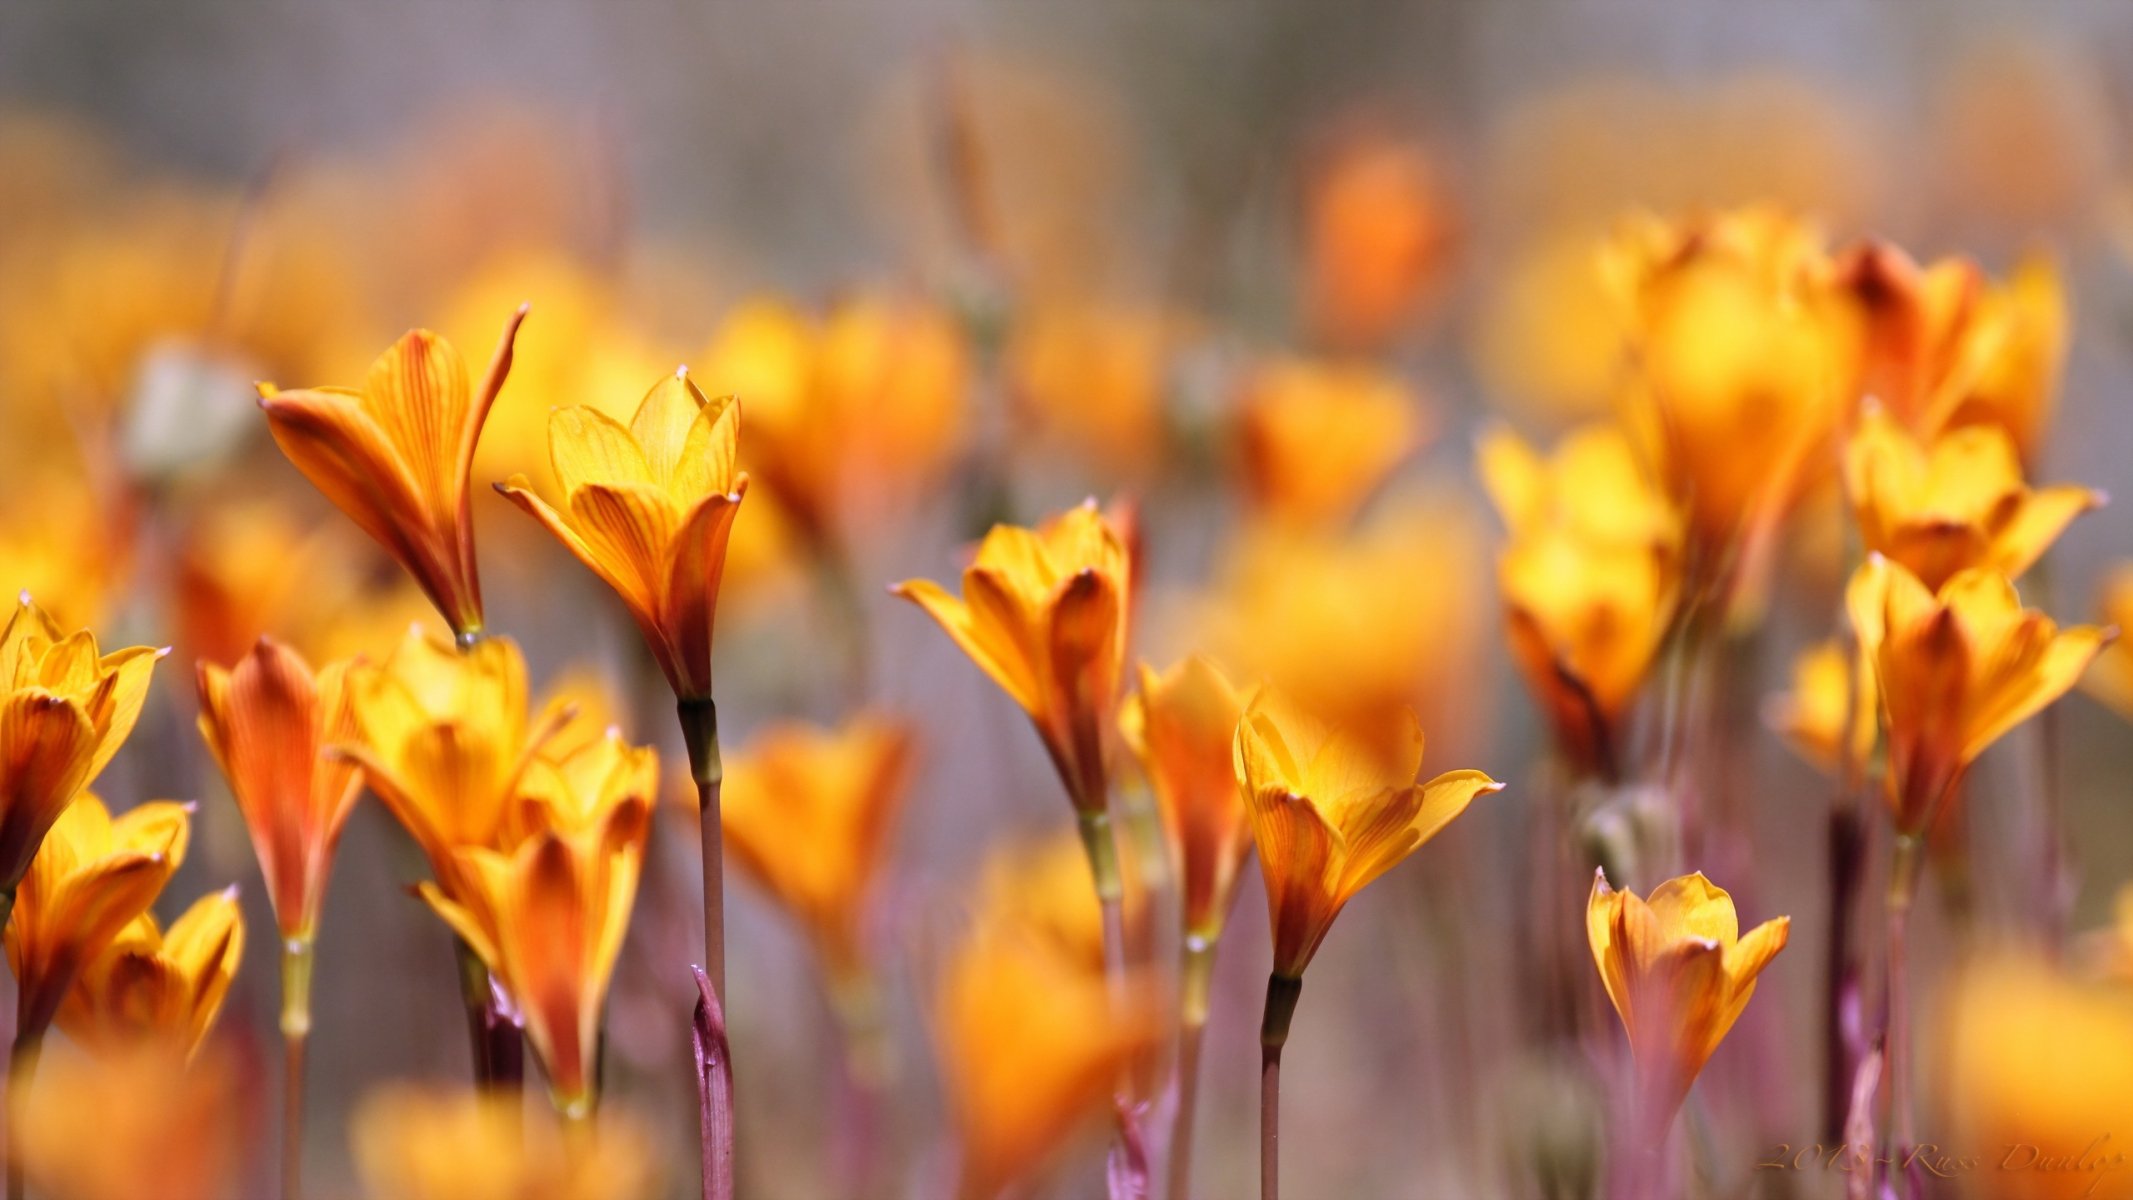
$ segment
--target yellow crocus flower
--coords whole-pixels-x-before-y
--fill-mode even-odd
[[[2101,653],[2083,681],[2090,693],[2133,722],[2133,642],[2116,640]],[[2133,627],[2133,561],[2119,564],[2106,574],[2101,591],[2100,613],[2108,626],[2122,631]]]
[[[482,427],[507,375],[523,308],[510,318],[491,364],[478,386],[470,387],[466,363],[448,342],[426,329],[411,330],[374,362],[361,389],[325,388],[283,392],[270,384],[260,385],[260,404],[284,453],[329,500],[390,553],[412,577],[458,636],[469,639],[483,629],[482,603],[475,554],[468,478]]]
[[[522,474],[499,486],[502,493],[539,521],[622,598],[679,700],[702,700],[712,695],[711,654],[718,596],[734,519],[748,485],[748,475],[737,467],[740,409],[730,398],[708,400],[682,370],[651,388],[626,426],[593,407],[577,406],[555,410],[549,425],[552,468],[564,496],[559,508],[540,499]]]
[[[518,1097],[471,1091],[447,1092],[407,1085],[391,1085],[371,1093],[359,1103],[352,1121],[351,1138],[358,1171],[372,1200],[647,1200],[658,1192],[658,1155],[643,1127],[625,1113],[603,1110],[597,1128],[561,1135],[552,1125],[524,1120]]]
[[[2061,630],[2047,615],[2024,608],[2013,586],[2001,575],[1973,568],[1959,572],[1934,592],[1903,566],[1875,554],[1854,576],[1847,593],[1847,610],[1863,653],[1873,666],[1888,750],[1888,794],[1900,834],[1923,837],[1932,827],[1968,766],[1994,741],[2072,688],[2113,634],[2088,626]]]
[[[1766,722],[1809,762],[1840,779],[1853,779],[1865,768],[1875,746],[1879,725],[1879,706],[1872,667],[1843,641],[1832,639],[1811,645],[1793,660],[1791,689],[1773,698],[1766,707]]]
[[[107,1050],[138,1043],[165,1045],[188,1057],[196,1054],[216,1019],[242,956],[246,933],[235,886],[201,897],[165,931],[149,913],[138,917],[103,952],[83,968],[57,1016],[59,1027],[75,1040]]]
[[[2103,494],[2069,484],[2032,489],[2024,481],[2015,445],[2005,431],[1993,425],[1974,425],[1952,430],[1926,441],[1914,436],[1885,411],[1869,411],[1846,446],[1844,460],[1847,488],[1865,547],[1902,564],[1930,588],[1937,588],[1961,569],[1975,566],[2015,579],[2037,561],[2074,518],[2105,503]]]
[[[1127,745],[1136,756],[1158,804],[1178,878],[1183,926],[1188,939],[1211,946],[1221,935],[1242,866],[1252,850],[1250,822],[1235,781],[1230,749],[1247,700],[1210,659],[1193,655],[1161,673],[1143,663],[1137,689],[1122,703],[1119,722]]]
[[[257,1092],[255,1077],[210,1045],[190,1062],[160,1045],[136,1044],[93,1055],[46,1055],[32,1101],[15,1107],[20,1137],[10,1145],[19,1154],[32,1194],[57,1200],[216,1200],[228,1196],[251,1159],[245,1137]]]
[[[1306,526],[1329,526],[1346,522],[1372,496],[1396,467],[1423,444],[1426,427],[1413,391],[1396,375],[1365,363],[1291,358],[1265,363],[1250,374],[1243,388],[1240,413],[1240,445],[1245,482],[1254,502],[1274,519]]]
[[[1603,985],[1626,1031],[1637,1068],[1642,1135],[1659,1140],[1699,1072],[1741,1014],[1754,992],[1758,976],[1789,941],[1789,917],[1777,917],[1741,935],[1732,897],[1699,873],[1667,880],[1642,899],[1629,890],[1614,891],[1599,871],[1587,906],[1587,936]]]
[[[86,630],[65,634],[25,595],[0,631],[0,900],[11,899],[49,830],[79,792],[92,783],[131,732],[143,706],[154,664],[163,652],[142,646],[101,654],[94,636]]]

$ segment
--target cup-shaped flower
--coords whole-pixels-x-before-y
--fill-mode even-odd
[[[1615,423],[1592,423],[1570,431],[1545,456],[1519,435],[1501,427],[1489,430],[1477,441],[1476,460],[1482,483],[1513,540],[1561,527],[1588,541],[1620,543],[1676,552],[1682,539],[1682,516],[1643,462],[1631,434]]]
[[[958,1200],[988,1200],[1042,1172],[1079,1130],[1105,1109],[1122,1073],[1152,1044],[1159,1030],[1143,981],[1128,980],[1121,1010],[1099,966],[1005,920],[981,914],[978,927],[948,958],[935,995],[933,1027],[950,1117],[962,1146]]]
[[[590,737],[576,732],[583,718],[571,720],[558,736],[542,744],[518,781],[494,848],[508,850],[544,832],[582,833],[601,827],[618,807],[659,796],[660,764],[656,748],[630,745],[613,725]]]
[[[187,1058],[196,1053],[214,1024],[242,956],[246,932],[235,886],[201,897],[165,931],[146,913],[135,919],[102,953],[83,967],[57,1015],[59,1027],[77,1042],[109,1051],[137,1044],[159,1045]]]
[[[366,1096],[356,1109],[350,1134],[358,1171],[372,1200],[647,1200],[658,1192],[658,1163],[653,1140],[629,1114],[603,1109],[598,1127],[562,1134],[550,1123],[525,1121],[518,1096],[473,1091],[447,1092],[395,1084]]]
[[[605,812],[591,828],[541,830],[507,853],[483,847],[458,851],[455,892],[429,882],[419,885],[420,894],[481,960],[523,1014],[526,1033],[546,1069],[555,1106],[567,1116],[579,1117],[591,1112],[596,1084],[599,1029],[608,987],[634,902],[649,824],[652,794],[634,792],[584,807]]]
[[[2112,643],[2099,657],[2084,681],[2085,689],[2129,720],[2133,722],[2133,641],[2118,640]],[[2121,630],[2133,628],[2133,561],[2116,565],[2106,576],[2101,589],[2100,606],[2104,620],[2111,626]]]
[[[1417,785],[1424,748],[1424,733],[1410,710],[1387,711],[1373,724],[1328,725],[1276,690],[1267,687],[1254,700],[1235,731],[1233,771],[1248,810],[1267,892],[1274,947],[1273,974],[1298,980],[1343,907],[1358,892],[1437,834],[1477,797],[1503,787],[1477,770],[1454,770]]]
[[[862,937],[868,902],[885,865],[892,837],[911,782],[914,736],[906,724],[884,714],[862,714],[834,731],[793,723],[769,727],[726,760],[722,820],[727,846],[746,875],[800,922],[833,984],[849,984],[866,968]]]
[[[1973,568],[1956,573],[1936,593],[1903,566],[1875,554],[1854,576],[1847,591],[1847,609],[1858,641],[1874,671],[1888,751],[1888,794],[1899,833],[1919,837],[1929,832],[1968,766],[1993,742],[2071,689],[2111,638],[2111,632],[2087,626],[2061,630],[2047,615],[2023,607],[2014,587],[1998,574]]]
[[[74,797],[94,780],[132,730],[142,708],[158,651],[138,646],[100,655],[94,636],[85,630],[65,635],[25,596],[0,632],[0,895],[12,894],[51,827]]]
[[[988,533],[963,576],[960,600],[932,581],[913,579],[894,588],[933,617],[965,653],[1023,708],[1037,728],[1077,811],[1102,811],[1107,804],[1106,735],[1115,710],[1123,667],[1131,592],[1131,564],[1127,541],[1091,500],[1054,517],[1036,529],[999,525]]]
[[[327,749],[359,763],[368,786],[421,847],[448,894],[457,894],[458,850],[497,845],[520,782],[535,753],[560,724],[563,712],[553,708],[529,722],[526,666],[516,645],[505,637],[480,640],[465,651],[412,628],[382,664],[357,663],[346,681],[359,740]]]
[[[1416,396],[1400,377],[1364,363],[1291,359],[1264,364],[1250,375],[1241,397],[1240,440],[1245,482],[1253,501],[1274,519],[1309,526],[1337,525],[1350,519],[1404,460],[1422,445],[1426,429]]]
[[[190,809],[172,802],[150,802],[113,818],[99,798],[83,792],[62,812],[22,881],[5,938],[6,953],[18,986],[18,1029],[40,1033],[49,1027],[80,971],[102,953],[150,907],[183,859],[190,835]]]
[[[1874,410],[1864,417],[1845,449],[1847,488],[1865,547],[1904,565],[1929,588],[1938,588],[1962,568],[1984,568],[2013,580],[2035,563],[2076,517],[2105,503],[2103,493],[2069,484],[2032,489],[2024,481],[2014,444],[2005,431],[1993,425],[1966,425],[1925,441],[1914,436],[1884,411]]]
[[[1019,314],[1004,353],[1003,368],[1018,417],[1037,433],[1040,447],[1062,446],[1121,475],[1135,476],[1156,464],[1167,443],[1164,415],[1174,351],[1182,338],[1184,321],[1162,310],[1053,301],[1040,303]]]
[[[1218,940],[1232,904],[1239,872],[1252,849],[1251,826],[1233,771],[1232,746],[1246,701],[1210,659],[1195,655],[1160,673],[1145,664],[1140,668],[1138,689],[1121,704],[1120,727],[1156,798],[1177,874],[1185,937],[1209,945]]]
[[[336,662],[315,673],[296,651],[263,637],[232,670],[204,661],[196,668],[200,701],[199,730],[225,776],[251,837],[281,933],[285,940],[309,943],[314,937],[337,841],[363,786],[356,763],[327,749],[355,741],[358,735],[348,690],[350,663]]]
[[[1794,659],[1790,690],[1772,697],[1765,708],[1765,722],[1805,759],[1838,779],[1856,779],[1864,770],[1876,744],[1879,728],[1879,704],[1872,667],[1842,640],[1828,640],[1808,647]]]
[[[1789,917],[1774,918],[1741,935],[1732,897],[1699,873],[1667,880],[1641,899],[1629,890],[1615,891],[1599,871],[1587,907],[1587,935],[1602,982],[1626,1030],[1636,1067],[1641,1135],[1660,1139],[1697,1075],[1752,998],[1758,976],[1789,940]]]
[[[393,556],[417,583],[456,634],[466,639],[482,630],[483,612],[475,555],[468,479],[481,429],[509,371],[514,341],[525,311],[522,307],[510,319],[483,380],[471,386],[466,362],[446,340],[425,329],[410,330],[372,364],[361,388],[333,387],[287,391],[262,383],[259,398],[274,438],[290,461],[339,509]]]
[[[730,397],[709,401],[682,370],[651,388],[626,426],[594,408],[577,406],[555,410],[549,421],[551,463],[563,495],[560,508],[538,498],[525,476],[515,476],[499,490],[542,524],[622,598],[678,698],[692,701],[712,695],[711,654],[717,603],[733,522],[749,481],[737,464],[740,410]]]
[[[90,1055],[47,1055],[40,1065],[33,1102],[15,1106],[19,1132],[11,1139],[11,1153],[19,1154],[32,1194],[63,1200],[214,1200],[231,1195],[249,1164],[257,1113],[257,1077],[211,1045],[190,1062],[159,1045],[135,1045]]]

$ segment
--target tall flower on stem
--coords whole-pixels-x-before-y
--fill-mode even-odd
[[[1183,943],[1177,1102],[1170,1146],[1168,1189],[1171,1200],[1184,1200],[1188,1195],[1201,1044],[1209,1009],[1209,992],[1216,946],[1233,903],[1237,878],[1252,847],[1250,823],[1233,773],[1231,747],[1245,701],[1210,660],[1195,656],[1162,673],[1142,665],[1138,690],[1127,697],[1120,711],[1120,728],[1155,793],[1180,884]]]
[[[18,887],[49,831],[79,792],[93,781],[131,732],[144,703],[153,667],[162,652],[139,646],[101,655],[94,636],[85,630],[66,635],[25,595],[0,631],[0,927],[9,923]]]
[[[1503,787],[1475,769],[1450,771],[1421,784],[1414,783],[1423,759],[1424,735],[1411,711],[1384,712],[1372,725],[1329,726],[1272,688],[1262,690],[1236,727],[1232,770],[1248,811],[1266,885],[1274,950],[1262,1025],[1261,1188],[1264,1200],[1273,1200],[1279,1193],[1278,1130],[1280,1059],[1307,967],[1342,908],[1362,888],[1398,864],[1462,813],[1475,798]]]
[[[83,792],[58,817],[21,882],[5,937],[6,956],[17,983],[16,1030],[9,1066],[8,1095],[11,1109],[30,1086],[45,1036],[79,974],[152,904],[184,857],[190,833],[190,807],[165,801],[144,804],[114,819],[96,796]],[[22,1196],[22,1162],[12,1155],[8,1164],[9,1200]]]
[[[532,515],[623,599],[673,690],[698,796],[704,875],[705,972],[723,1008],[725,996],[721,789],[723,780],[712,679],[712,650],[717,603],[733,521],[749,483],[737,466],[740,410],[730,397],[711,401],[680,371],[652,387],[626,427],[596,410],[582,406],[558,409],[550,419],[550,453],[563,498],[560,509],[538,498],[522,476],[499,486],[504,495]],[[722,1145],[706,1148],[708,1196],[715,1166],[731,1173],[731,1113],[723,1113],[715,1135]]]
[[[461,640],[473,640],[483,631],[482,602],[475,558],[468,478],[481,429],[509,373],[516,333],[528,310],[523,306],[511,316],[484,377],[471,388],[465,362],[449,342],[425,329],[410,330],[373,363],[362,387],[282,391],[271,384],[260,384],[260,404],[282,451],[330,501],[389,552],[415,580]]]
[[[1777,917],[1741,935],[1732,897],[1699,873],[1668,880],[1642,900],[1631,891],[1615,891],[1599,871],[1587,907],[1587,934],[1602,982],[1626,1030],[1636,1067],[1631,1164],[1647,1176],[1676,1112],[1700,1070],[1752,998],[1759,974],[1788,942],[1790,917]]]
[[[1856,573],[1847,590],[1847,608],[1859,645],[1875,674],[1887,751],[1886,787],[1897,835],[1888,897],[1887,1066],[1898,1148],[1911,1146],[1908,919],[1919,887],[1923,844],[1950,803],[1968,767],[1988,746],[2071,689],[2115,633],[2083,626],[2062,630],[2041,612],[2024,608],[2012,584],[1995,572],[1975,568],[1958,571],[1935,592],[1904,566],[1876,554]]]
[[[326,754],[329,748],[356,740],[357,728],[348,686],[350,663],[332,663],[315,674],[295,651],[263,637],[232,670],[204,661],[197,668],[200,701],[199,730],[223,772],[250,833],[279,927],[282,992],[281,1028],[285,1045],[283,1187],[286,1200],[300,1195],[304,1059],[311,1019],[310,996],[317,924],[337,842],[362,788],[362,778],[352,759]]]

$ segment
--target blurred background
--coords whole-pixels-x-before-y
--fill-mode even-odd
[[[1834,244],[1885,236],[1924,259],[1963,253],[2000,279],[2033,253],[2057,260],[2073,315],[2055,428],[2034,475],[2133,493],[2133,8],[2109,1],[2049,5],[1521,0],[1517,3],[855,3],[25,3],[0,8],[0,561],[64,620],[95,625],[106,644],[175,643],[138,734],[97,789],[118,805],[157,795],[201,799],[199,845],[173,895],[243,880],[256,936],[224,1022],[274,1054],[271,924],[241,823],[192,732],[191,661],[235,654],[264,628],[317,652],[383,652],[424,607],[271,448],[249,385],[348,383],[405,327],[433,326],[478,360],[515,303],[532,302],[516,367],[483,441],[476,483],[544,470],[547,410],[578,402],[623,412],[679,362],[711,393],[739,392],[754,430],[800,393],[765,314],[804,314],[855,410],[880,414],[880,494],[833,497],[839,554],[810,557],[805,506],[757,492],[743,511],[720,620],[719,704],[730,746],[776,718],[832,723],[869,704],[916,722],[920,757],[878,923],[904,1080],[894,1121],[919,1196],[947,1165],[924,1019],[931,969],[997,848],[1061,836],[1069,818],[1042,750],[1011,703],[886,583],[953,576],[990,521],[1032,522],[1085,496],[1138,496],[1147,563],[1135,656],[1163,665],[1198,647],[1251,663],[1330,658],[1417,704],[1431,738],[1427,771],[1477,766],[1510,785],[1353,905],[1318,960],[1289,1055],[1285,1164],[1306,1197],[1542,1195],[1511,1163],[1578,1122],[1552,1113],[1577,1076],[1530,1042],[1517,1008],[1520,914],[1547,735],[1502,649],[1491,563],[1500,528],[1473,480],[1474,437],[1495,421],[1542,440],[1605,408],[1620,346],[1589,266],[1590,246],[1625,213],[1767,202],[1811,215]],[[1767,1146],[1813,1140],[1822,850],[1829,784],[1758,722],[1797,648],[1827,632],[1843,574],[1835,503],[1808,499],[1766,629],[1748,652],[1720,778],[1747,824],[1737,861],[1709,865],[1753,920],[1792,913],[1795,945],[1704,1077],[1714,1195],[1834,1195],[1840,1181],[1752,1171]],[[377,805],[351,822],[322,926],[311,1169],[321,1195],[355,1195],[343,1124],[354,1097],[392,1078],[462,1078],[465,1049],[446,932],[407,892],[421,861]],[[838,1069],[834,1022],[791,923],[736,879],[729,951],[746,1193],[771,1200],[836,1195],[825,1146]],[[1305,368],[1337,359],[1394,396],[1397,467],[1325,545],[1258,547],[1237,414],[1255,388],[1328,386]],[[672,740],[666,700],[613,596],[485,487],[475,503],[491,624],[525,646],[538,686],[568,677],[605,695],[636,740]],[[662,828],[612,1002],[609,1085],[667,1140],[675,1196],[694,1188],[684,999],[696,852],[686,816]],[[1253,1183],[1253,1035],[1267,954],[1263,897],[1248,879],[1222,950],[1203,1093],[1198,1175],[1207,1196],[1247,1195]],[[2073,927],[2101,926],[2133,868],[2132,748],[2122,719],[2078,696],[2058,711],[2056,769],[2080,872]],[[2055,549],[2039,603],[2067,622],[2096,619],[2103,572],[2133,546],[2123,503],[2079,521]],[[1982,763],[1972,790],[1985,829],[2035,764],[2013,752]],[[1981,863],[1985,917],[2026,912],[2022,874]],[[1062,1173],[1059,1195],[1096,1195],[1089,1164]],[[1302,476],[1367,468],[1300,455]]]

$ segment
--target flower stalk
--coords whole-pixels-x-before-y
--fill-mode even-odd
[[[1202,1047],[1209,1008],[1215,945],[1212,939],[1196,933],[1186,933],[1180,977],[1180,1044],[1176,1069],[1178,1090],[1170,1141],[1167,1186],[1168,1200],[1187,1200],[1190,1193],[1190,1176]]]
[[[25,1025],[19,1029],[11,1047],[7,1080],[9,1121],[8,1136],[15,1140],[19,1121],[17,1115],[25,1110],[29,1091],[38,1067],[44,1035],[49,1024],[48,1020]],[[11,1144],[6,1170],[7,1200],[23,1200],[26,1192],[22,1157],[18,1147]]]
[[[703,869],[704,966],[698,974],[700,997],[695,1016],[694,1035],[702,1107],[701,1118],[704,1196],[709,1200],[731,1200],[734,1150],[733,1089],[729,1049],[725,1034],[724,876],[721,801],[723,778],[715,703],[708,697],[681,699],[678,714],[698,795]]]
[[[306,1049],[311,1023],[310,998],[315,958],[313,941],[308,938],[288,938],[283,941],[281,954],[282,1010],[280,1025],[284,1040],[285,1060],[283,1103],[282,1182],[283,1200],[300,1200],[304,1133],[304,1088]]]
[[[1269,976],[1260,1037],[1262,1054],[1260,1122],[1261,1136],[1260,1152],[1262,1200],[1279,1200],[1278,1139],[1280,1071],[1282,1053],[1302,987],[1302,978],[1285,976],[1277,972]]]

